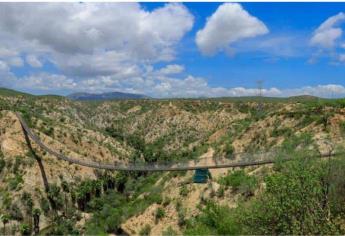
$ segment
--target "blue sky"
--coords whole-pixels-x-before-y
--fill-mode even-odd
[[[313,52],[311,48],[309,53],[288,57],[278,57],[272,56],[273,61],[269,60],[270,56],[264,53],[252,52],[236,55],[233,57],[229,57],[223,53],[210,57],[205,57],[201,56],[195,43],[194,38],[197,31],[205,25],[206,20],[217,8],[222,3],[187,3],[186,6],[195,14],[196,18],[195,24],[192,31],[188,34],[185,40],[188,45],[188,50],[182,51],[179,63],[185,64],[189,63],[188,70],[191,74],[205,77],[209,79],[209,84],[213,86],[219,86],[232,87],[236,86],[253,87],[258,79],[264,80],[266,86],[274,86],[280,88],[293,88],[303,86],[308,86],[331,83],[344,84],[345,80],[345,66],[339,66],[331,65],[329,60],[321,60],[317,63],[307,63]],[[337,14],[345,8],[345,3],[240,3],[250,14],[255,16],[264,22],[271,31],[267,37],[285,36],[286,37],[300,37],[308,43],[308,40],[314,30],[329,17]],[[291,47],[303,47],[302,41],[300,45],[291,45]]]
[[[46,4],[0,3],[0,86],[11,88],[36,94],[60,94],[64,95],[75,92],[101,92],[120,91],[146,94],[155,97],[243,96],[256,94],[256,80],[264,80],[265,96],[289,96],[307,94],[329,97],[345,97],[345,42],[343,31],[345,26],[344,3],[324,3],[122,3],[98,4],[82,3]]]

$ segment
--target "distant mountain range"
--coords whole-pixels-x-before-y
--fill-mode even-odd
[[[119,92],[110,92],[106,93],[95,94],[91,93],[74,93],[67,96],[69,98],[73,100],[77,100],[81,101],[86,100],[114,100],[119,99],[117,100],[126,99],[146,99],[151,97],[148,97],[148,96],[140,94],[125,93]]]
[[[154,98],[141,94],[128,93],[118,92],[98,93],[92,94],[94,93],[87,93],[82,92],[78,93],[74,93],[67,96],[65,96],[72,100],[76,100],[80,101],[85,100],[93,101],[94,100],[108,100],[141,99],[157,99],[159,98]],[[295,102],[313,101],[322,100],[327,100],[330,98],[323,98],[315,96],[307,95],[298,95],[300,96],[280,97],[263,97],[253,96],[231,97],[205,97],[191,98],[194,99],[226,99],[234,101],[256,101],[259,99],[263,101],[269,101],[273,100],[282,101],[287,100]],[[36,97],[65,97],[61,95],[48,94],[44,95],[35,95],[7,88],[0,87],[0,96],[13,96]],[[179,99],[177,98],[164,98],[167,99]]]

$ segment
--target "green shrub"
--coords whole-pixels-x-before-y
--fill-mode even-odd
[[[17,174],[12,178],[11,177],[8,181],[8,184],[9,190],[19,190],[19,185],[24,182],[22,176],[23,175]]]
[[[182,207],[182,203],[179,201],[177,201],[176,204],[176,210],[178,214],[178,225],[181,227],[185,225],[186,224],[186,220],[185,215],[186,217],[186,212],[185,208]]]
[[[49,185],[48,198],[51,200],[52,204],[53,202],[52,207],[56,209],[54,210],[61,209],[62,209],[63,205],[63,200],[64,202],[60,189],[60,187],[55,184],[51,184]]]
[[[31,229],[29,225],[25,223],[21,224],[20,223],[19,229],[22,235],[30,235],[31,233]]]
[[[18,221],[22,221],[23,219],[23,215],[17,204],[12,204],[8,210],[7,210],[10,217],[10,218]]]
[[[149,235],[151,231],[151,226],[148,224],[147,224],[139,231],[139,235],[144,236]]]
[[[2,172],[6,165],[6,163],[2,154],[1,149],[0,152],[0,174]]]
[[[191,235],[219,235],[239,234],[260,235],[303,235],[344,234],[345,230],[341,226],[345,211],[345,194],[344,190],[345,178],[345,161],[341,158],[324,162],[317,161],[312,158],[299,158],[295,160],[285,163],[280,170],[265,178],[266,188],[264,192],[256,198],[249,199],[249,202],[240,203],[238,207],[234,209],[217,205],[211,202],[207,203],[206,208],[202,209],[201,214],[193,219],[188,220],[184,234]]]
[[[87,223],[86,234],[94,234],[117,233],[120,228],[121,223],[132,216],[140,214],[151,205],[155,203],[160,204],[163,202],[162,195],[162,186],[154,186],[160,174],[153,174],[149,175],[144,178],[140,177],[139,173],[124,173],[127,177],[123,181],[124,181],[123,185],[125,186],[124,193],[113,190],[108,190],[105,194],[91,200],[88,208],[93,211],[93,216]],[[142,193],[146,193],[143,198],[138,198]],[[129,182],[134,184],[127,190]]]
[[[164,217],[166,213],[165,212],[163,208],[159,207],[158,207],[155,214],[155,218],[156,222],[157,222]]]
[[[220,185],[231,186],[234,191],[236,191],[240,192],[240,193],[248,196],[253,194],[257,186],[257,180],[255,176],[250,176],[245,173],[244,170],[237,170],[220,179],[219,181]]]
[[[312,135],[309,133],[300,133],[302,134],[290,136],[287,140],[286,138],[282,144],[282,149],[287,152],[291,152],[295,151],[297,147],[304,148],[305,148],[312,143]]]
[[[45,215],[49,215],[48,214],[50,210],[50,206],[49,201],[45,198],[41,198],[40,202],[40,206],[43,211]]]
[[[341,122],[339,125],[341,134],[343,135],[341,136],[345,136],[345,122]]]
[[[15,157],[15,162],[13,166],[13,170],[12,168],[13,173],[17,173],[19,170],[19,168],[22,163],[22,157],[18,156]]]
[[[281,129],[275,128],[272,132],[271,136],[274,137],[278,137],[282,136],[286,137],[290,137],[293,133],[292,129],[288,128],[279,128]]]
[[[171,200],[169,197],[165,197],[162,203],[164,207],[168,206],[170,204]]]
[[[199,223],[200,224],[192,224],[185,229],[184,234],[185,235],[216,235],[216,233],[211,229],[207,226],[203,224]]]
[[[72,219],[68,219],[60,217],[54,217],[54,221],[52,225],[49,227],[45,233],[48,235],[78,235],[80,234],[78,230],[76,229],[75,225],[76,221]]]
[[[246,233],[251,234],[285,234],[299,234],[303,235],[312,234],[336,234],[340,233],[333,221],[329,217],[330,210],[327,189],[327,179],[325,170],[327,170],[323,164],[316,162],[311,158],[298,158],[297,160],[285,163],[282,170],[265,178],[266,186],[266,190],[258,200],[253,201],[248,209],[243,209],[245,216],[242,223],[246,226]]]
[[[225,190],[223,186],[220,186],[216,193],[216,196],[220,198],[223,197],[224,197]]]
[[[180,189],[180,195],[186,197],[188,195],[189,191],[186,185],[183,185]]]
[[[195,219],[191,219],[187,224],[186,229],[184,233],[186,235],[229,235],[240,234],[240,227],[235,216],[229,207],[225,206],[220,206],[212,202],[208,202],[205,207],[202,211],[200,215],[198,215]]]
[[[25,207],[28,214],[31,214],[33,207],[33,201],[30,193],[24,192],[23,191],[21,198],[22,202],[23,202]]]
[[[234,151],[234,147],[233,147],[232,143],[228,143],[230,142],[226,143],[225,148],[225,154],[227,158],[233,158],[233,155],[232,155]]]
[[[46,128],[43,130],[43,134],[44,133],[48,136],[53,136],[54,132],[54,128],[52,127],[48,128]]]
[[[329,187],[329,193],[330,209],[332,213],[333,214],[337,216],[341,216],[345,214],[345,166],[345,160],[344,156],[338,156],[340,157],[334,159],[330,162],[328,163],[324,163],[324,167],[326,171],[327,170],[329,182],[331,183]]]
[[[162,232],[162,235],[165,236],[174,236],[179,234],[170,226]]]

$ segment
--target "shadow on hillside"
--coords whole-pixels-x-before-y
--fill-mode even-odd
[[[24,134],[26,142],[33,156],[37,162],[39,166],[43,182],[45,190],[48,194],[49,190],[49,184],[45,170],[42,162],[41,158],[37,155],[32,146],[29,138],[26,131],[23,129]]]
[[[37,155],[31,144],[31,142],[29,138],[27,133],[23,127],[23,130],[26,142],[30,151],[37,162],[38,165],[41,173],[42,178],[45,191],[47,195],[47,198],[53,210],[57,209],[56,208],[56,203],[52,197],[51,197],[50,193],[49,189],[50,190],[48,179],[40,156]],[[37,232],[36,230],[36,234],[38,234],[39,230],[39,227]],[[55,212],[56,214],[56,211],[52,211]]]

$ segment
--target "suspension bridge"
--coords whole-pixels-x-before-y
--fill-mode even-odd
[[[214,159],[214,163],[208,164],[203,164],[200,160],[190,161],[189,162],[169,163],[103,163],[87,160],[85,160],[69,157],[59,152],[52,149],[44,143],[41,140],[30,128],[26,122],[19,113],[15,113],[22,127],[25,134],[44,151],[55,157],[59,160],[61,160],[78,165],[98,169],[121,171],[143,171],[147,172],[162,171],[177,171],[192,170],[201,171],[211,169],[227,168],[256,166],[272,164],[276,161],[277,152],[255,153],[257,154],[245,153],[234,153],[231,158]],[[317,157],[322,158],[331,157],[340,155],[345,153],[335,153],[330,152],[326,153],[320,153]],[[294,157],[287,155],[281,160],[286,161],[292,160]]]

